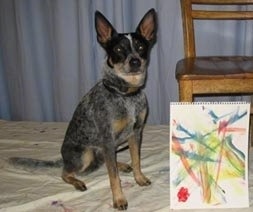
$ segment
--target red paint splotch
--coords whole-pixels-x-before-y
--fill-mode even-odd
[[[181,187],[178,192],[177,195],[179,203],[180,202],[186,202],[187,201],[189,196],[190,196],[190,194],[188,190],[188,188],[182,187]]]

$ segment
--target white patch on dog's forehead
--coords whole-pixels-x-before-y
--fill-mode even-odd
[[[132,38],[131,34],[128,34],[124,36],[130,41],[130,45],[133,50],[133,47]]]
[[[128,34],[124,36],[130,41],[131,44],[132,42],[132,38],[131,34]]]

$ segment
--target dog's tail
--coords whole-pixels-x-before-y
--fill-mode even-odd
[[[9,158],[9,163],[15,166],[20,166],[26,168],[59,168],[63,166],[63,160],[61,159],[59,159],[55,161],[47,161],[36,159],[29,158],[15,157],[11,157],[13,158]]]
[[[13,165],[14,166],[26,168],[30,169],[45,168],[59,168],[63,167],[63,162],[62,158],[54,161],[35,159],[23,157],[12,157],[8,159],[9,164]],[[104,162],[104,158],[100,150],[93,149],[93,157],[88,166],[85,168],[84,173],[87,174],[88,174],[98,169]],[[121,148],[116,151],[117,153],[125,150],[129,148],[130,147],[126,146]]]

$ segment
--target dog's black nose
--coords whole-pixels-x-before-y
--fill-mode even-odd
[[[140,59],[136,58],[131,58],[129,62],[131,68],[139,68],[141,66],[141,62]]]

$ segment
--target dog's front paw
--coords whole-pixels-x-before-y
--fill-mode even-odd
[[[119,198],[121,199],[114,200],[113,207],[119,210],[127,210],[128,204],[126,199],[124,198]]]
[[[137,176],[136,175],[135,179],[138,185],[143,186],[147,186],[151,184],[151,182],[147,177],[142,174]]]

